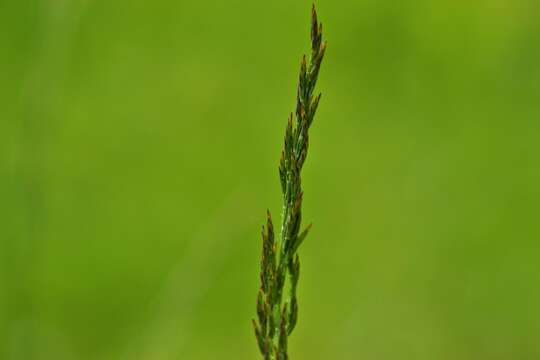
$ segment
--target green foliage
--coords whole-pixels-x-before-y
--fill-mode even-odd
[[[266,229],[263,225],[262,238],[263,244],[260,279],[261,284],[257,299],[257,313],[258,321],[252,320],[259,347],[264,359],[288,360],[287,342],[295,327],[298,315],[298,306],[296,292],[300,271],[300,264],[297,250],[309,232],[311,223],[300,234],[303,192],[301,185],[301,171],[307,156],[309,140],[309,129],[312,123],[322,94],[313,97],[313,94],[327,44],[322,42],[322,24],[318,24],[315,6],[312,7],[311,43],[312,51],[308,66],[305,54],[301,63],[295,116],[291,113],[288,119],[280,162],[279,173],[283,198],[283,210],[280,240],[276,243],[271,215],[268,210]],[[287,282],[290,290],[287,300],[283,300],[284,287]]]
[[[2,1],[0,16],[1,109],[0,121],[0,360],[171,360],[261,360],[250,323],[259,287],[257,226],[266,222],[265,208],[272,209],[276,242],[280,235],[282,199],[277,168],[288,110],[294,111],[301,52],[311,53],[308,37],[311,0],[299,1],[31,1]],[[298,251],[302,265],[298,289],[299,321],[287,346],[292,359],[459,360],[540,359],[540,223],[537,218],[540,201],[540,20],[540,0],[506,1],[317,1],[331,53],[324,60],[318,82],[323,98],[310,133],[311,148],[302,172],[304,196],[302,229],[312,220],[315,226]]]

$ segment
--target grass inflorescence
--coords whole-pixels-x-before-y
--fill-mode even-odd
[[[297,323],[298,307],[296,292],[300,271],[300,263],[297,251],[311,229],[311,224],[301,231],[303,191],[301,185],[301,171],[307,156],[309,140],[309,129],[312,123],[322,94],[313,95],[322,61],[326,50],[326,43],[322,41],[322,24],[318,23],[315,7],[313,5],[311,27],[311,53],[308,61],[305,54],[301,62],[295,114],[289,116],[286,128],[279,168],[279,174],[283,199],[282,220],[279,239],[276,240],[271,213],[267,211],[267,222],[262,231],[262,253],[260,275],[260,287],[257,298],[257,320],[252,320],[260,352],[265,360],[288,360],[287,342]]]

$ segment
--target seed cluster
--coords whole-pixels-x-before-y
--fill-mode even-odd
[[[305,55],[302,60],[297,91],[297,101],[295,114],[290,114],[285,132],[284,143],[279,166],[279,173],[283,198],[283,208],[280,241],[275,240],[274,229],[270,212],[267,213],[267,222],[262,231],[262,252],[260,276],[260,287],[257,298],[257,320],[252,320],[259,348],[265,360],[288,360],[287,342],[296,325],[298,313],[296,292],[300,271],[300,263],[297,251],[311,228],[311,224],[300,233],[303,192],[301,186],[301,171],[307,156],[309,140],[309,129],[313,121],[322,94],[313,96],[320,68],[326,49],[326,43],[322,43],[322,24],[318,23],[315,7],[313,5],[311,29],[311,53],[309,65]],[[289,293],[287,299],[282,301],[286,282]]]

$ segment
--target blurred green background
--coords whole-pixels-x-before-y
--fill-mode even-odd
[[[0,0],[0,360],[68,359],[257,359],[258,355],[250,322],[255,313],[260,247],[259,232],[268,206],[278,219],[281,207],[277,165],[287,113],[293,109],[300,55],[308,49],[310,1],[65,0]],[[540,359],[540,3],[536,0],[318,1],[317,5],[330,43],[318,88],[325,93],[312,131],[310,154],[304,171],[305,219],[314,222],[314,230],[301,250],[303,265],[299,290],[300,318],[290,349],[292,359]]]

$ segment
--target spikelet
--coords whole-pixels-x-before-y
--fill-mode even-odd
[[[309,129],[312,123],[322,95],[313,96],[320,68],[326,49],[326,44],[322,39],[322,24],[318,23],[315,7],[313,5],[311,25],[311,53],[309,59],[304,55],[301,61],[295,113],[290,115],[287,122],[279,167],[279,175],[283,199],[283,212],[279,242],[275,240],[273,223],[271,213],[267,211],[267,223],[262,232],[262,250],[260,276],[261,285],[258,293],[256,310],[258,320],[253,320],[253,326],[260,351],[264,360],[288,360],[288,338],[294,330],[298,316],[298,305],[296,292],[300,271],[300,262],[297,251],[311,228],[311,223],[301,233],[302,207],[303,193],[301,185],[301,171],[307,156],[309,141]],[[287,299],[283,299],[285,283],[288,283],[289,293]]]

